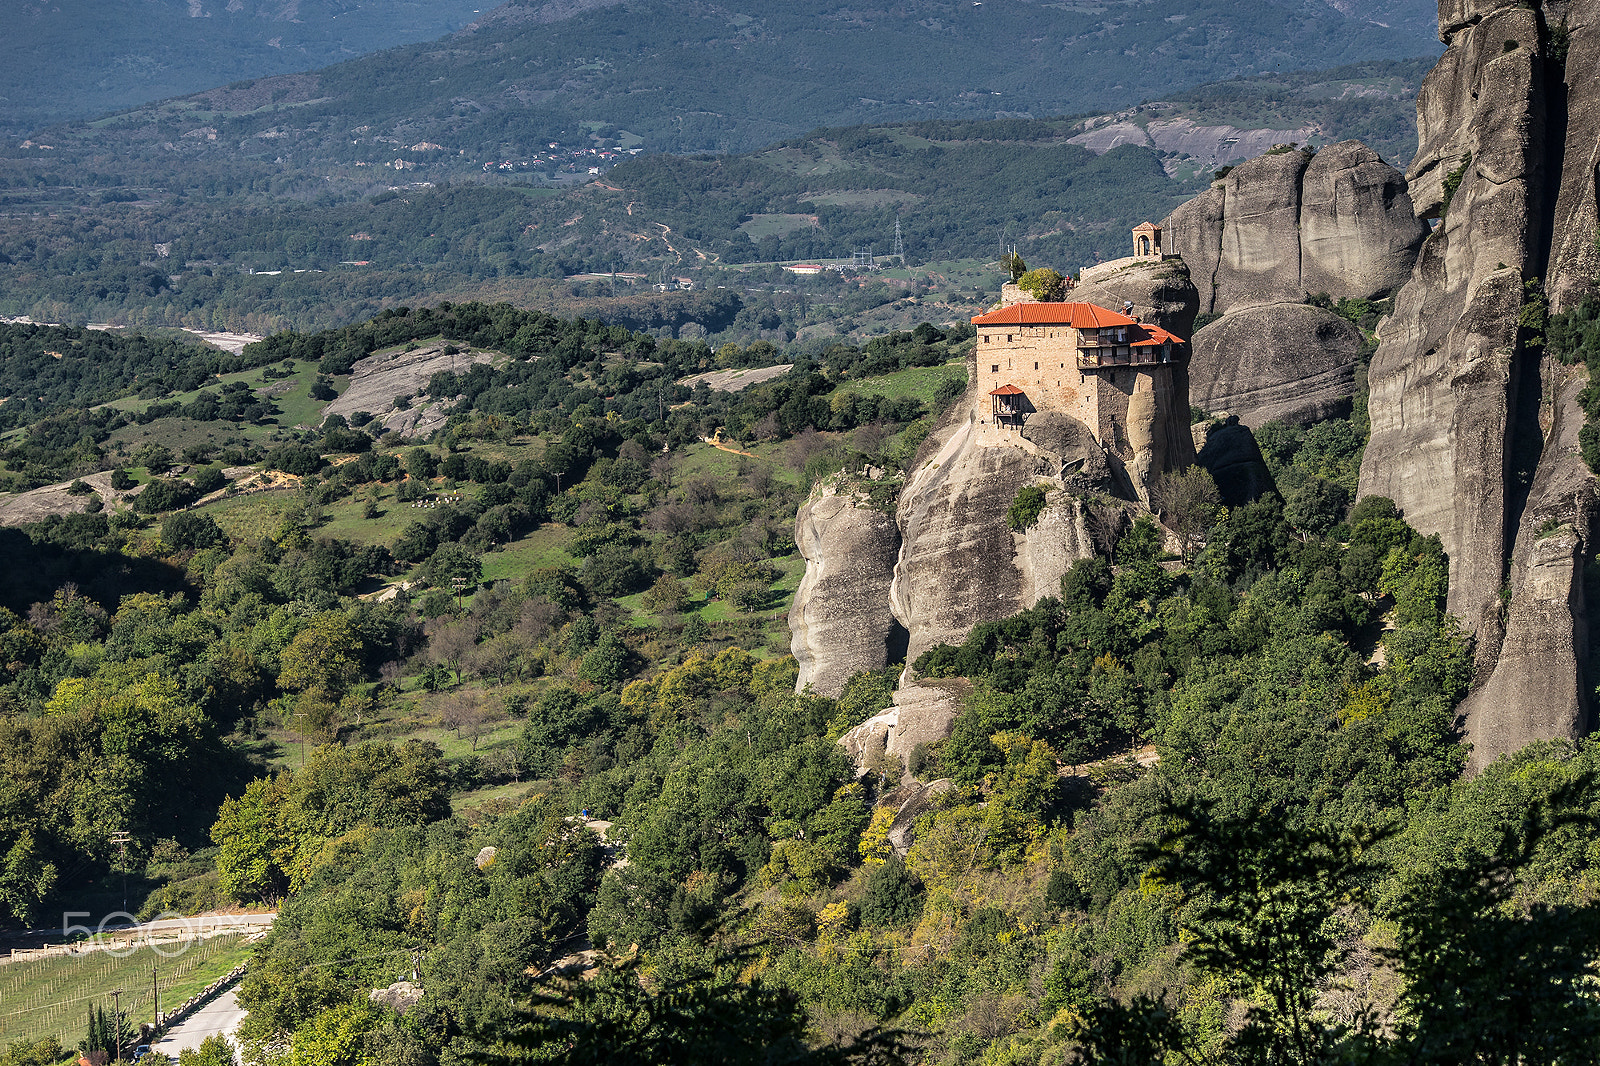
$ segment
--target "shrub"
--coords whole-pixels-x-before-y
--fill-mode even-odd
[[[194,489],[188,482],[158,478],[149,482],[134,500],[134,511],[143,514],[154,514],[174,510],[187,504],[194,498]]]
[[[162,522],[162,539],[171,547],[201,549],[220,545],[226,542],[225,534],[210,516],[187,511],[179,511],[168,515]]]
[[[1024,532],[1033,526],[1046,505],[1047,499],[1045,490],[1037,486],[1025,486],[1017,492],[1007,514],[1007,526],[1015,532]]]
[[[272,469],[299,476],[315,473],[322,467],[322,458],[317,450],[306,445],[285,443],[273,448],[266,457],[266,465]]]
[[[898,855],[891,853],[882,863],[872,868],[860,906],[860,921],[865,926],[883,927],[908,924],[916,920],[922,909],[922,886],[916,877],[908,871]]]
[[[227,480],[221,469],[215,466],[202,467],[194,474],[193,483],[196,491],[202,495],[208,494],[226,486]]]

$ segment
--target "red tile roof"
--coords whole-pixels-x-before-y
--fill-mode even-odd
[[[1024,325],[1066,325],[1080,329],[1126,326],[1132,327],[1128,344],[1135,346],[1159,345],[1170,341],[1175,344],[1184,344],[1183,339],[1157,326],[1139,323],[1133,318],[1084,302],[1047,303],[1042,302],[1024,302],[972,317],[973,324],[983,326]]]
[[[1004,396],[1025,394],[1020,388],[1010,384],[1006,384],[996,389],[991,391],[990,395],[997,395]]]
[[[1163,344],[1169,341],[1175,344],[1183,344],[1182,339],[1171,333],[1153,325],[1141,324],[1134,333],[1134,339],[1129,340],[1130,346],[1150,346]]]
[[[1076,329],[1134,325],[1135,319],[1085,302],[1046,303],[1042,302],[1025,302],[998,309],[972,318],[972,324],[979,325],[1069,325]]]

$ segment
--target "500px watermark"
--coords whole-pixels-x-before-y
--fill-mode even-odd
[[[125,911],[107,913],[94,928],[75,921],[91,917],[91,912],[63,912],[62,937],[75,948],[102,952],[121,959],[145,947],[166,958],[181,956],[204,937],[260,928],[260,916],[245,914],[187,916],[172,912],[163,912],[143,923],[135,916]]]

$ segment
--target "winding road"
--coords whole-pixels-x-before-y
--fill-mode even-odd
[[[210,1036],[223,1035],[232,1041],[247,1013],[239,1006],[234,989],[229,989],[198,1009],[186,1019],[169,1029],[166,1036],[153,1046],[153,1050],[163,1052],[175,1060],[184,1049],[198,1051],[203,1040]]]

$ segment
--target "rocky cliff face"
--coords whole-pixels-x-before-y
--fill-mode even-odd
[[[1451,562],[1450,608],[1478,637],[1478,675],[1465,709],[1475,766],[1540,737],[1576,734],[1588,729],[1581,563],[1592,550],[1593,482],[1577,453],[1576,381],[1542,362],[1517,325],[1527,279],[1546,278],[1555,311],[1589,292],[1595,268],[1596,145],[1600,142],[1600,88],[1592,79],[1600,63],[1600,2],[1524,6],[1498,0],[1442,0],[1439,31],[1448,48],[1418,94],[1419,151],[1408,172],[1413,200],[1423,217],[1442,217],[1400,293],[1370,371],[1372,436],[1364,456],[1360,491],[1393,497],[1415,527],[1440,534]],[[1563,68],[1558,32],[1564,23],[1571,39]]]
[[[1200,306],[1200,296],[1187,263],[1179,259],[1151,260],[1133,260],[1129,259],[1083,269],[1077,286],[1067,298],[1121,312],[1125,303],[1132,303],[1131,315],[1139,321],[1156,325],[1185,339],[1192,337],[1194,322]]]
[[[809,686],[820,695],[837,698],[848,678],[859,672],[880,669],[899,656],[899,627],[887,605],[900,539],[893,517],[849,493],[829,486],[800,507],[797,516],[794,541],[807,566],[790,611],[791,650],[799,665],[798,691]]]
[[[903,539],[889,595],[890,608],[908,634],[907,663],[938,643],[959,643],[973,625],[1010,616],[1058,590],[1059,580],[1074,560],[1093,554],[1093,542],[1080,501],[1058,487],[1062,470],[1090,456],[1061,456],[1043,449],[1004,443],[996,429],[962,417],[926,446],[901,495],[896,518]],[[1018,490],[1032,483],[1052,488],[1047,507],[1027,533],[1014,533],[1006,524],[1007,512]]]
[[[1193,441],[1197,454],[1196,463],[1212,475],[1224,504],[1230,508],[1255,500],[1268,490],[1275,490],[1275,485],[1255,438],[1248,428],[1240,424],[1236,415],[1225,419],[1196,423],[1192,428]]]
[[[1265,304],[1302,301],[1307,294],[1326,292],[1334,296],[1368,297],[1390,291],[1407,279],[1417,249],[1428,229],[1414,214],[1403,175],[1358,141],[1346,141],[1312,154],[1294,150],[1265,155],[1235,167],[1205,193],[1178,208],[1163,224],[1165,248],[1183,256],[1199,290],[1201,311],[1216,313]]]
[[[1088,496],[1119,496],[1130,502],[1145,498],[1151,479],[1194,461],[1186,377],[1180,365],[1169,375],[1144,375],[1130,397],[1121,457],[1106,451],[1085,424],[1060,411],[1036,411],[1019,432],[979,420],[990,401],[972,384],[921,445],[901,492],[893,522],[838,493],[825,493],[804,504],[797,517],[796,541],[808,567],[790,613],[793,652],[800,664],[798,687],[834,696],[853,673],[895,661],[885,642],[903,634],[907,664],[938,643],[960,643],[974,625],[1010,616],[1059,591],[1060,579],[1075,561],[1095,554],[1094,529],[1125,518],[1114,504],[1091,516]],[[904,757],[918,744],[943,738],[960,707],[959,693],[946,683],[919,683],[907,672],[892,707],[853,729],[842,742],[862,767],[883,751]],[[1074,297],[1117,308],[1130,301],[1139,317],[1187,337],[1199,302],[1183,263],[1114,264],[1079,288]],[[1031,484],[1047,490],[1047,505],[1031,528],[1019,534],[1007,527],[1007,513],[1019,489]],[[968,383],[979,380],[974,356],[969,356]]]
[[[1304,424],[1348,414],[1355,391],[1355,367],[1364,342],[1360,330],[1344,318],[1316,306],[1300,303],[1264,305],[1235,311],[1201,329],[1193,339],[1189,373],[1191,402],[1209,411],[1237,414],[1239,421],[1255,429],[1272,420]]]

